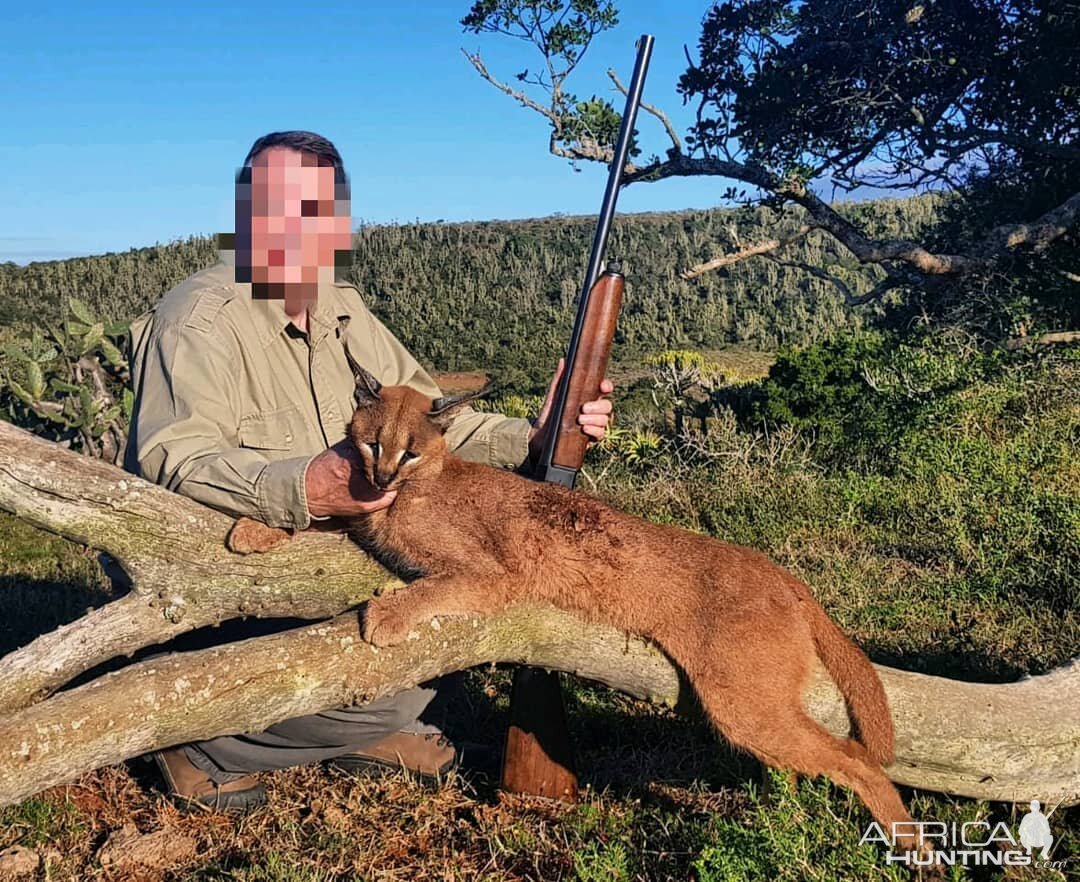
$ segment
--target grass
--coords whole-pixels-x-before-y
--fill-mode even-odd
[[[50,534],[44,533],[9,515],[0,514],[0,645],[0,657],[36,636],[79,617],[90,608],[98,606],[109,600],[111,587],[96,560],[96,554]]]
[[[859,802],[823,779],[802,782],[792,791],[780,776],[771,776],[770,794],[764,798],[748,762],[740,775],[718,775],[709,764],[683,766],[694,777],[648,778],[664,770],[654,760],[638,766],[631,751],[616,782],[605,774],[594,775],[578,806],[537,804],[499,793],[483,775],[455,776],[434,795],[402,777],[374,781],[358,780],[310,766],[262,775],[271,802],[239,821],[220,815],[181,815],[154,790],[146,766],[136,761],[96,772],[65,788],[57,788],[0,813],[0,849],[16,841],[51,855],[49,879],[107,878],[94,857],[110,833],[132,822],[144,833],[161,830],[197,841],[197,857],[182,864],[143,870],[136,878],[211,882],[379,880],[695,880],[710,882],[753,880],[898,880],[906,877],[885,865],[879,847],[858,844],[870,818]],[[1015,826],[1006,809],[981,803],[919,796],[912,805],[917,815],[941,820],[1002,819]],[[1055,859],[1076,851],[1077,811],[1061,809],[1055,817],[1055,834],[1066,837],[1055,851]],[[607,724],[613,729],[652,715],[612,697]],[[596,746],[579,742],[582,767],[599,758]],[[1012,877],[1020,879],[1067,879],[1052,871]],[[680,724],[670,721],[669,743],[684,737]],[[956,879],[997,878],[991,873],[971,872]],[[700,731],[689,736],[692,751],[708,734]],[[571,714],[575,735],[583,721]]]
[[[575,683],[566,697],[584,791],[578,806],[540,805],[499,793],[491,764],[454,777],[434,795],[401,777],[368,782],[309,767],[262,774],[271,802],[242,820],[216,815],[184,816],[163,799],[155,771],[139,759],[99,771],[0,811],[0,849],[18,843],[46,855],[48,879],[111,878],[96,857],[109,835],[127,824],[196,841],[196,857],[137,876],[191,882],[336,882],[340,880],[694,880],[701,882],[888,880],[906,878],[875,847],[858,844],[870,818],[856,799],[822,779],[802,781],[793,789],[772,775],[768,797],[761,795],[757,762],[726,748],[700,723],[585,683]],[[1080,435],[1080,366],[1061,366],[1010,376],[944,397],[927,430],[912,428],[890,474],[821,468],[792,435],[755,440],[719,425],[709,457],[690,461],[662,452],[643,469],[611,464],[592,454],[590,475],[604,474],[597,491],[624,509],[761,548],[810,583],[835,618],[878,662],[969,679],[1000,680],[1047,669],[1075,655],[1080,639],[1080,484],[1075,445]],[[0,654],[108,599],[109,587],[85,550],[0,515]],[[507,717],[509,671],[468,671],[449,705],[447,729],[456,739],[498,750]],[[1063,870],[1001,872],[990,868],[953,872],[955,880],[1080,878],[1080,808],[1060,809],[1052,820],[1055,859],[1067,861]],[[1018,823],[1010,806],[904,791],[915,817]]]

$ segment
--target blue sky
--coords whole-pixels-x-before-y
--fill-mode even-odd
[[[252,4],[206,3],[157,4],[73,3],[14,4],[4,15],[4,53],[0,58],[0,260],[29,261],[114,251],[231,228],[234,172],[255,138],[271,130],[302,128],[325,134],[339,147],[352,180],[354,222],[512,218],[595,213],[601,200],[605,170],[592,164],[576,174],[565,160],[548,155],[545,122],[481,80],[459,50],[479,48],[492,73],[508,80],[536,59],[525,45],[500,36],[465,34],[457,22],[468,11],[469,1],[319,3],[312,12],[273,0]],[[684,42],[693,53],[707,2],[623,0],[618,27],[598,37],[568,85],[580,96],[613,94],[604,70],[610,65],[628,80],[638,33],[653,32],[657,43],[644,98],[667,109],[681,134],[691,116],[674,90],[678,75],[685,69]],[[725,182],[698,178],[631,187],[620,196],[621,212],[715,206]],[[639,120],[646,152],[662,152],[667,145],[658,122],[643,115]]]

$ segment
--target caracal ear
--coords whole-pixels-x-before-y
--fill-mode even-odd
[[[379,401],[382,384],[369,372],[357,364],[353,365],[355,384],[354,397],[357,407],[364,407]]]
[[[432,401],[431,407],[427,415],[439,428],[443,433],[447,430],[455,415],[459,411],[470,402],[484,396],[492,385],[488,384],[480,389],[451,396],[437,398]]]

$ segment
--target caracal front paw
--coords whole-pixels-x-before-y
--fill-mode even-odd
[[[265,552],[286,542],[292,537],[292,532],[286,529],[271,527],[251,518],[241,517],[234,524],[227,535],[225,542],[227,548],[234,553],[245,554]]]
[[[413,622],[403,614],[399,604],[393,602],[393,595],[383,598],[374,598],[365,604],[362,614],[362,636],[365,641],[379,647],[384,647],[404,642],[413,628]]]

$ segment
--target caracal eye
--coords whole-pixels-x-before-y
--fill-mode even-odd
[[[403,461],[409,461],[415,459],[419,457],[419,455],[411,451],[407,450],[403,454]]]
[[[373,441],[368,444],[372,452],[372,456],[377,460],[379,456],[379,448],[380,446],[378,441]]]

